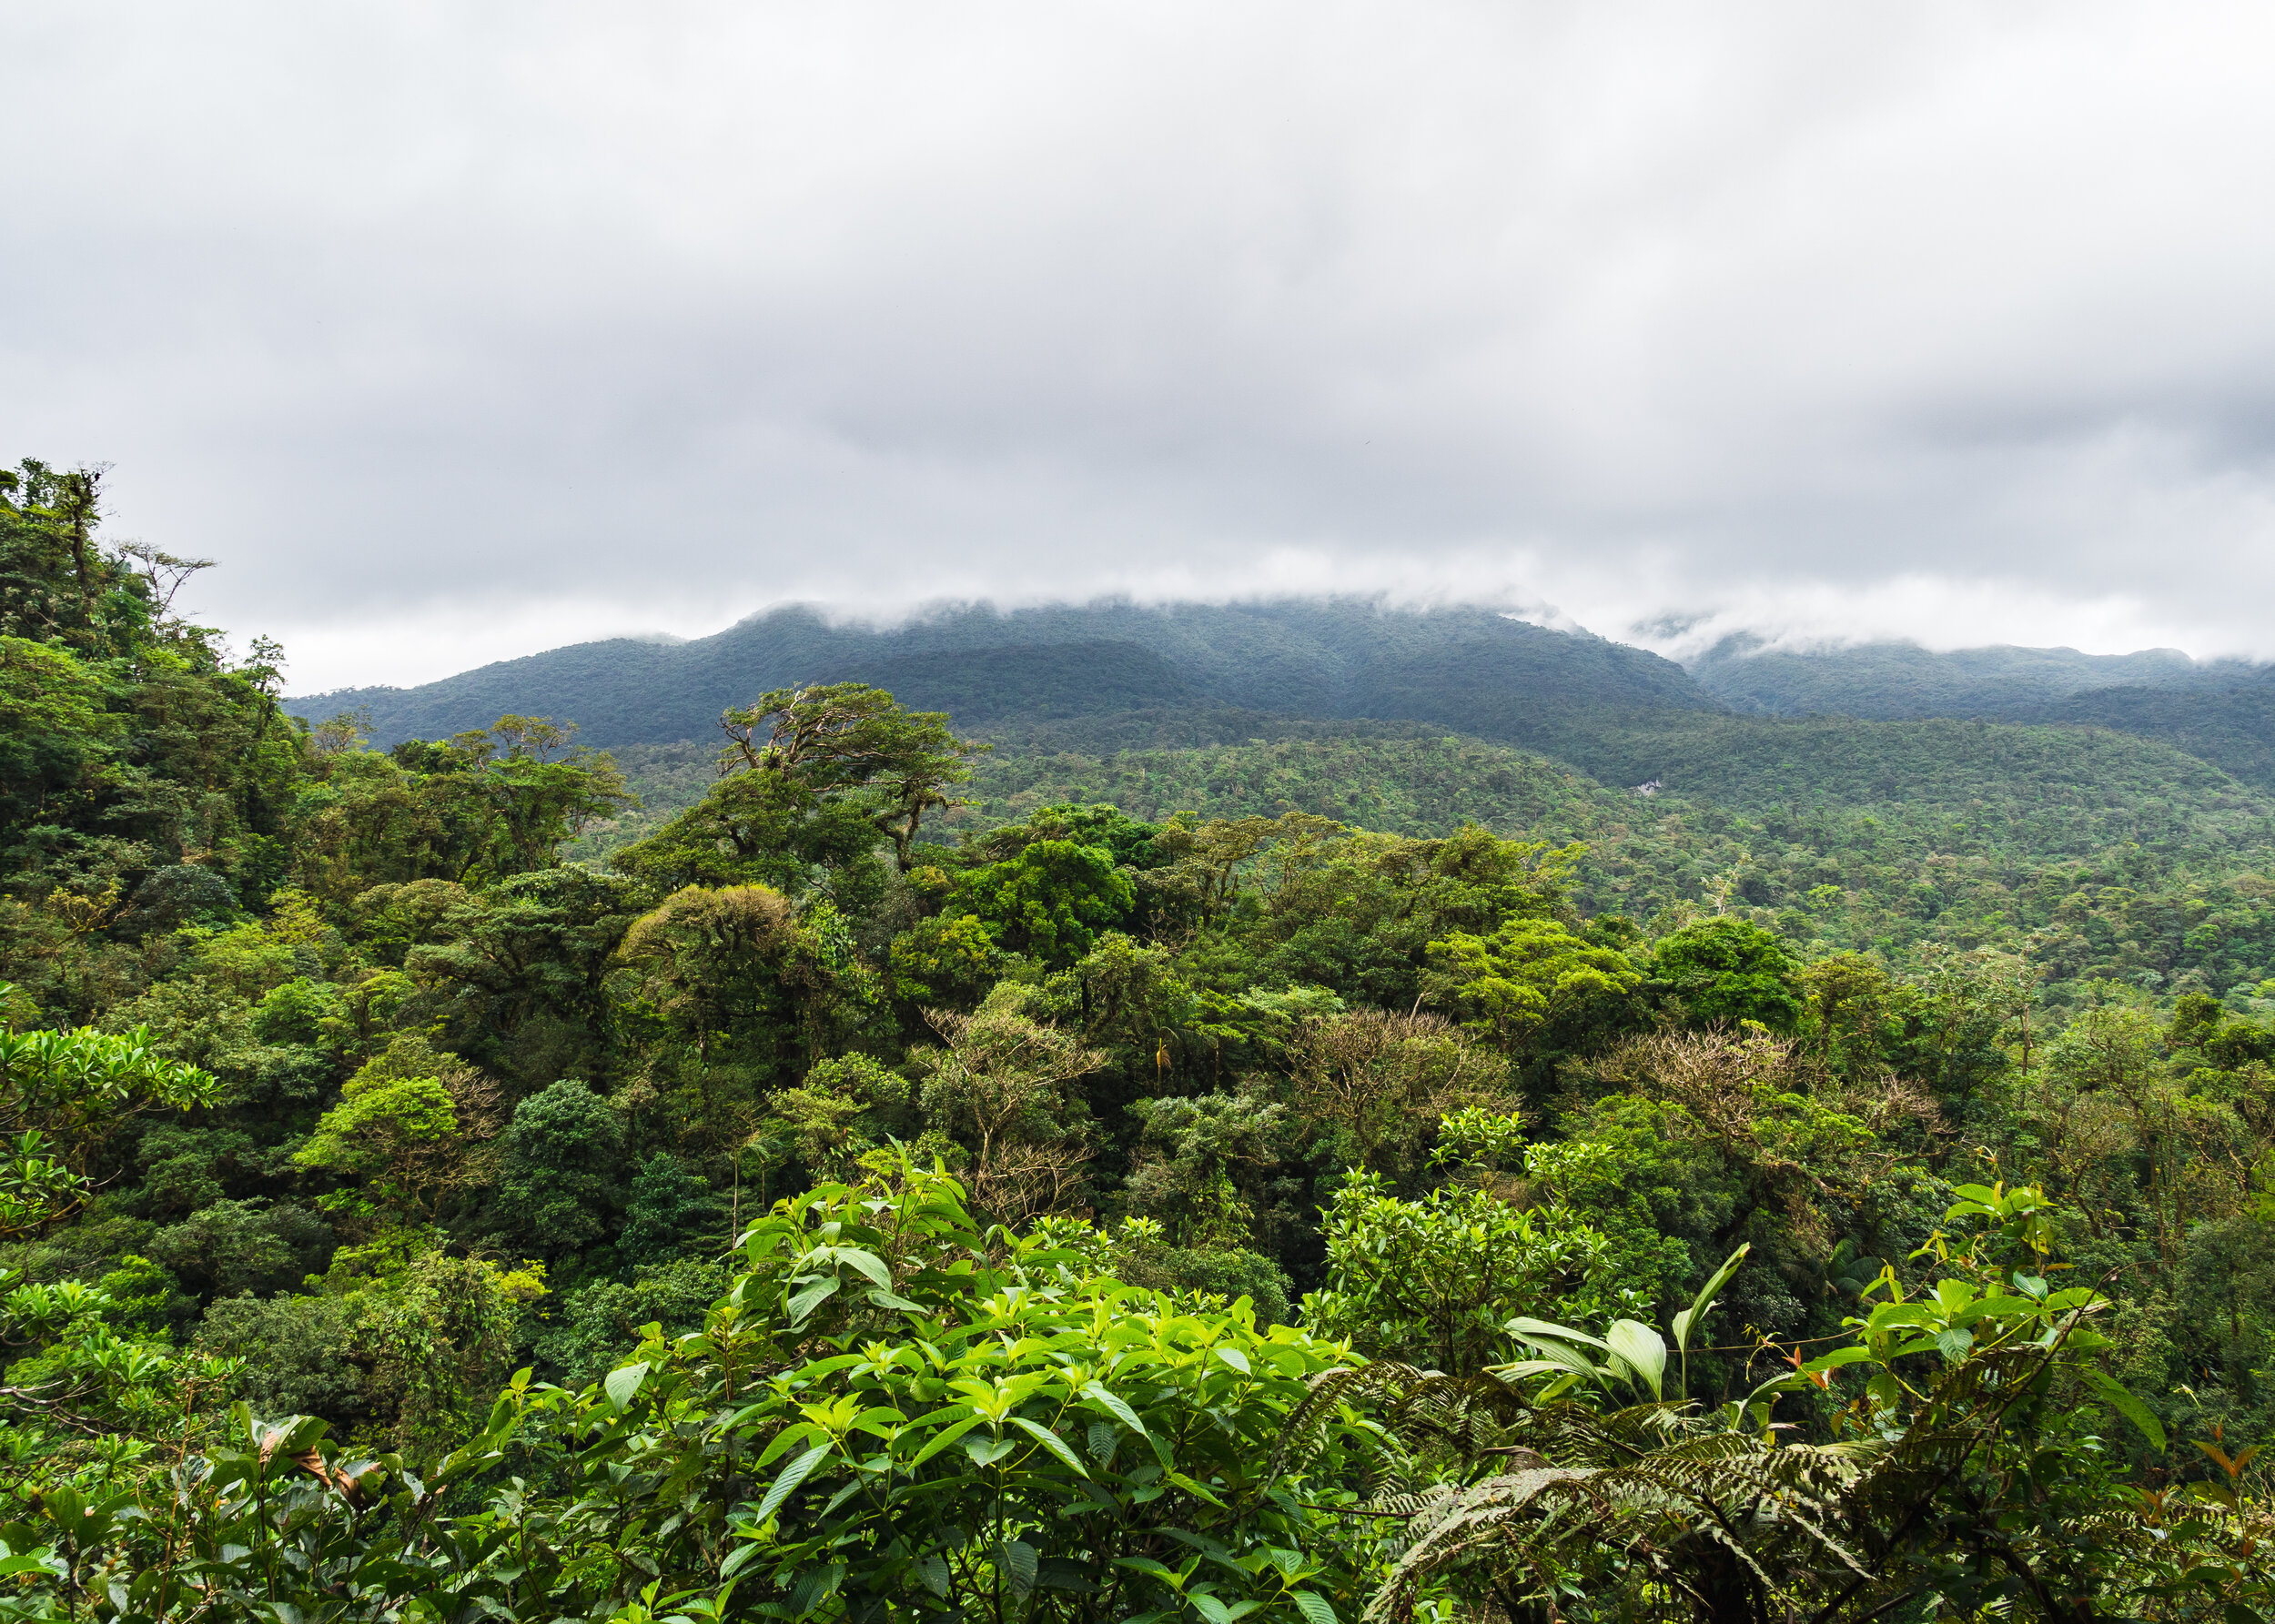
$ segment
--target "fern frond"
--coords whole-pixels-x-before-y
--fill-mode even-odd
[[[1268,1477],[1278,1478],[1291,1467],[1306,1466],[1324,1449],[1330,1422],[1339,1408],[1358,1406],[1383,1395],[1400,1397],[1435,1374],[1389,1360],[1323,1371],[1311,1378],[1305,1397],[1288,1416],[1269,1463]]]

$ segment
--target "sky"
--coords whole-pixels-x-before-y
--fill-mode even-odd
[[[122,5],[0,0],[8,181],[0,225],[0,456],[108,464],[113,535],[219,560],[187,594],[202,619],[286,643],[295,691],[426,681],[490,660],[627,631],[698,636],[791,599],[884,619],[939,600],[1230,598],[1331,591],[1489,603],[1684,655],[1741,630],[1791,647],[1886,638],[2275,655],[2275,12],[2255,5],[2049,3],[1398,4],[571,4]]]

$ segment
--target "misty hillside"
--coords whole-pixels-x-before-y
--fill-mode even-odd
[[[1478,609],[1407,610],[1358,599],[1150,608],[1118,602],[1022,610],[960,609],[886,629],[830,621],[809,606],[780,608],[708,638],[676,644],[625,639],[581,644],[488,666],[420,687],[347,690],[288,701],[288,709],[312,721],[351,710],[365,713],[374,743],[449,736],[516,711],[576,721],[586,742],[605,747],[711,739],[721,710],[794,683],[859,679],[883,686],[914,708],[947,711],[966,732],[1027,748],[1097,751],[1194,748],[1284,736],[1297,724],[1413,723],[1537,751],[1615,785],[1661,779],[1739,804],[1794,778],[1799,749],[1802,778],[1868,776],[1883,799],[1901,790],[1918,758],[1906,736],[1841,728],[1809,748],[1771,721],[1836,716],[1871,721],[1984,721],[2084,724],[2159,741],[2250,783],[2275,788],[2275,688],[2265,669],[2156,649],[2117,657],[2008,646],[1936,653],[1911,644],[1880,644],[1797,654],[1728,640],[1687,670],[1646,651]]]
[[[860,679],[888,688],[909,705],[949,711],[964,727],[1208,703],[1299,718],[1417,720],[1485,737],[1551,745],[1598,713],[1713,711],[1723,706],[1673,661],[1587,634],[1552,630],[1483,610],[1396,610],[1354,600],[1152,609],[1117,603],[1016,610],[962,610],[886,630],[830,623],[809,607],[778,609],[708,638],[672,645],[623,639],[583,644],[492,665],[415,689],[356,689],[292,700],[289,709],[312,720],[354,709],[368,713],[374,742],[450,735],[515,711],[576,719],[588,743],[609,745],[712,736],[721,710],[791,683]]]
[[[2246,782],[2275,789],[2275,668],[2234,661],[2196,661],[2179,651],[2163,649],[2098,657],[2070,650],[2003,646],[1936,652],[1909,643],[1882,643],[1804,653],[1763,650],[1733,638],[1691,665],[1693,677],[1736,711],[1779,717],[1835,716],[1893,721],[1947,719],[2083,724],[2163,741]]]
[[[1997,646],[1936,652],[1913,643],[1878,643],[1803,652],[1765,649],[1749,639],[1727,639],[1689,667],[1694,679],[1735,711],[1785,716],[1832,714],[1891,721],[1942,717],[2005,720],[2035,719],[2073,694],[2120,685],[2155,691],[2213,691],[2250,680],[2258,669],[2234,661],[2198,662],[2178,650],[2158,649],[2120,655],[2088,655],[2074,650]]]

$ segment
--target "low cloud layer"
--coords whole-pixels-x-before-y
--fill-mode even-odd
[[[2274,17],[2246,5],[411,5],[317,6],[8,5],[5,244],[0,452],[111,462],[118,531],[225,561],[200,583],[209,619],[287,640],[297,688],[423,680],[488,659],[617,630],[703,632],[785,598],[883,614],[937,598],[1208,597],[1328,589],[1518,604],[1675,651],[1740,628],[1793,641],[1892,636],[2275,656],[2263,606],[2275,584]]]

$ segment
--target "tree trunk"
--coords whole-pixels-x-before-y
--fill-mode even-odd
[[[1694,1587],[1694,1617],[1697,1624],[1766,1624],[1767,1616],[1760,1583],[1744,1563],[1726,1547],[1717,1543],[1702,1544],[1694,1558],[1693,1578]]]

